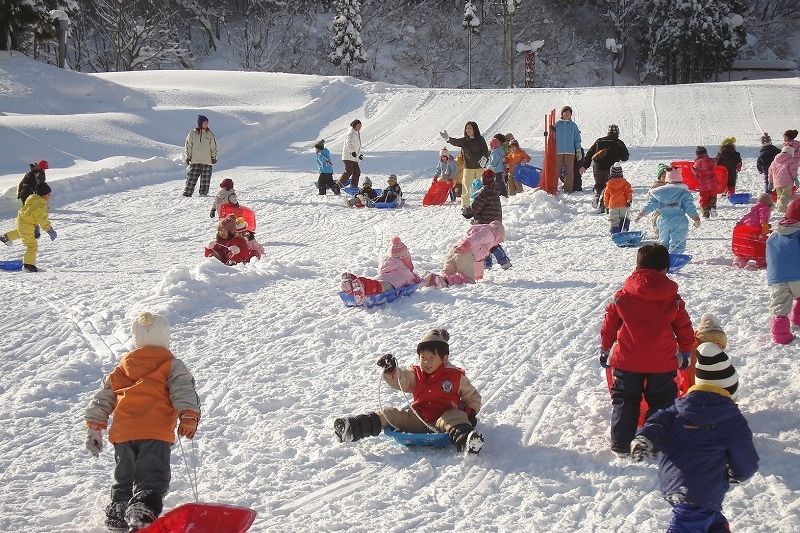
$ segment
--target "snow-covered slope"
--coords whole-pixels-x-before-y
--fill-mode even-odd
[[[557,200],[530,191],[503,203],[512,270],[492,270],[479,285],[446,291],[424,290],[386,307],[367,311],[343,308],[336,294],[342,270],[372,275],[393,234],[407,242],[419,272],[436,269],[467,224],[456,207],[420,208],[444,127],[454,134],[472,119],[486,132],[512,131],[539,160],[543,112],[566,104],[573,105],[587,145],[614,121],[633,152],[625,168],[640,207],[657,162],[689,157],[698,143],[713,148],[725,136],[737,135],[745,161],[739,189],[757,191],[756,143],[761,130],[778,133],[800,123],[798,80],[696,86],[494,91],[425,90],[333,78],[268,74],[173,72],[80,76],[14,57],[0,61],[1,186],[14,187],[29,160],[49,159],[54,196],[51,214],[60,238],[40,242],[40,275],[3,274],[0,319],[0,531],[100,531],[114,459],[109,449],[96,461],[83,450],[82,410],[101,377],[130,346],[129,323],[133,309],[146,306],[165,312],[173,324],[173,349],[194,372],[203,404],[203,419],[195,442],[201,499],[251,506],[260,514],[252,531],[453,531],[663,531],[670,512],[655,490],[656,468],[613,458],[607,444],[609,398],[594,357],[604,305],[633,267],[635,253],[610,245],[604,218],[592,213],[588,192]],[[730,268],[730,229],[746,208],[720,202],[720,217],[691,232],[688,248],[695,260],[676,278],[694,321],[707,311],[718,315],[729,335],[729,353],[740,374],[741,406],[751,424],[762,460],[759,474],[729,494],[724,508],[736,531],[795,531],[798,518],[800,371],[796,345],[776,348],[769,339],[765,274]],[[452,362],[465,368],[485,399],[479,423],[488,441],[480,457],[460,458],[451,450],[410,450],[382,437],[347,445],[333,443],[332,418],[378,409],[376,356],[392,351],[404,365],[414,361],[417,338],[435,324],[450,327]],[[208,198],[182,199],[182,143],[198,112],[208,115],[222,148],[212,183],[233,177],[241,202],[256,209],[266,259],[232,269],[202,258],[202,246],[214,235]],[[349,210],[335,197],[315,196],[312,141],[325,136],[335,156],[351,119],[363,119],[364,172],[382,181],[384,174],[398,173],[409,204],[398,210]],[[170,508],[193,498],[179,446],[172,456],[173,482],[166,504]],[[13,194],[8,191],[0,204],[0,229],[13,226]],[[402,395],[383,389],[384,404],[403,405]],[[22,246],[0,250],[0,259],[18,258]]]

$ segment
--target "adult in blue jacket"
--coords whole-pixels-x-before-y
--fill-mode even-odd
[[[767,275],[771,298],[770,311],[772,316],[771,327],[773,342],[780,344],[789,344],[795,337],[791,332],[790,322],[800,327],[800,197],[789,203],[784,219],[780,221],[768,239],[766,247]]]
[[[700,226],[700,218],[694,203],[694,199],[685,184],[682,183],[682,177],[679,169],[674,169],[667,172],[666,178],[667,184],[649,191],[649,198],[647,203],[637,216],[636,221],[657,210],[660,214],[656,224],[659,230],[659,242],[667,248],[670,253],[681,254],[685,251],[688,234],[688,222],[687,217],[692,218],[696,227]]]
[[[738,376],[728,357],[718,345],[709,342],[698,345],[695,384],[684,397],[676,399],[673,406],[657,412],[650,416],[631,444],[631,456],[637,462],[658,451],[659,473],[659,487],[663,496],[673,506],[673,515],[668,532],[729,532],[727,520],[721,512],[724,497],[731,483],[738,483],[748,479],[757,472],[759,457],[754,446],[752,433],[745,419],[733,399],[738,386]]]
[[[561,118],[555,123],[554,128],[556,136],[557,160],[557,174],[564,168],[564,192],[568,193],[572,193],[574,189],[574,168],[576,159],[581,156],[581,133],[576,123],[572,121],[572,108],[569,106],[564,106],[561,111]]]

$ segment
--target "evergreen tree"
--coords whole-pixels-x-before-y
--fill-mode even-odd
[[[20,50],[23,43],[23,33],[32,31],[36,27],[41,26],[49,17],[48,11],[43,0],[35,0],[23,2],[18,0],[0,0],[0,50]]]
[[[336,14],[331,28],[333,35],[330,44],[329,60],[336,66],[344,65],[348,76],[354,63],[366,63],[366,56],[363,49],[363,43],[361,38],[362,22],[360,12],[360,0],[335,0],[334,6]]]

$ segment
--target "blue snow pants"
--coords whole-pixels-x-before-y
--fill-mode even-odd
[[[484,267],[487,269],[491,269],[493,265],[492,256],[494,255],[498,262],[501,266],[506,264],[510,262],[503,248],[499,244],[490,250],[491,252],[484,260]]]
[[[663,245],[668,248],[669,253],[683,254],[686,247],[686,240],[688,236],[688,219],[682,214],[679,216],[660,216],[657,221],[657,225],[659,232],[659,242]]]
[[[667,533],[728,533],[730,530],[728,521],[722,513],[703,507],[686,504],[673,504],[673,515],[668,528]]]
[[[640,406],[643,395],[648,405],[648,416],[658,410],[666,408],[672,405],[677,396],[676,371],[664,373],[640,373],[624,371],[614,368],[613,373],[613,381],[611,391],[612,405],[611,428],[611,447],[613,451],[621,453],[629,453],[631,443],[637,430],[640,413]]]

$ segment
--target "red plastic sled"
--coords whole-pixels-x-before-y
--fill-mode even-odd
[[[234,214],[237,218],[242,217],[247,223],[247,229],[250,231],[255,232],[256,228],[256,216],[253,210],[244,206],[235,207],[229,204],[224,204],[219,208],[220,218],[224,218],[230,214]]]
[[[423,199],[423,206],[441,205],[445,204],[449,197],[449,193],[451,188],[451,182],[447,181],[437,181],[434,177],[434,180]]]
[[[138,531],[141,533],[242,533],[247,532],[255,520],[256,512],[249,508],[217,504],[195,503],[188,503],[175,508],[163,515],[150,525]]]
[[[678,370],[675,380],[678,388],[678,397],[682,397],[687,393],[689,388],[694,384],[694,373],[695,357],[692,353],[690,366],[685,370]],[[642,427],[645,423],[647,411],[649,407],[643,396],[640,405],[640,413],[638,423],[638,427]],[[610,393],[613,385],[613,368],[609,367],[606,370],[606,375],[607,385]]]
[[[759,268],[764,268],[766,265],[766,245],[767,235],[762,235],[761,228],[742,224],[738,224],[734,227],[731,244],[733,253],[736,258],[744,261],[755,260]]]
[[[674,168],[679,168],[684,182],[691,191],[698,191],[698,181],[693,170],[694,161],[674,161],[670,164]],[[718,186],[717,195],[726,192],[728,175],[727,169],[724,166],[718,165],[714,169],[715,177],[717,180]]]

